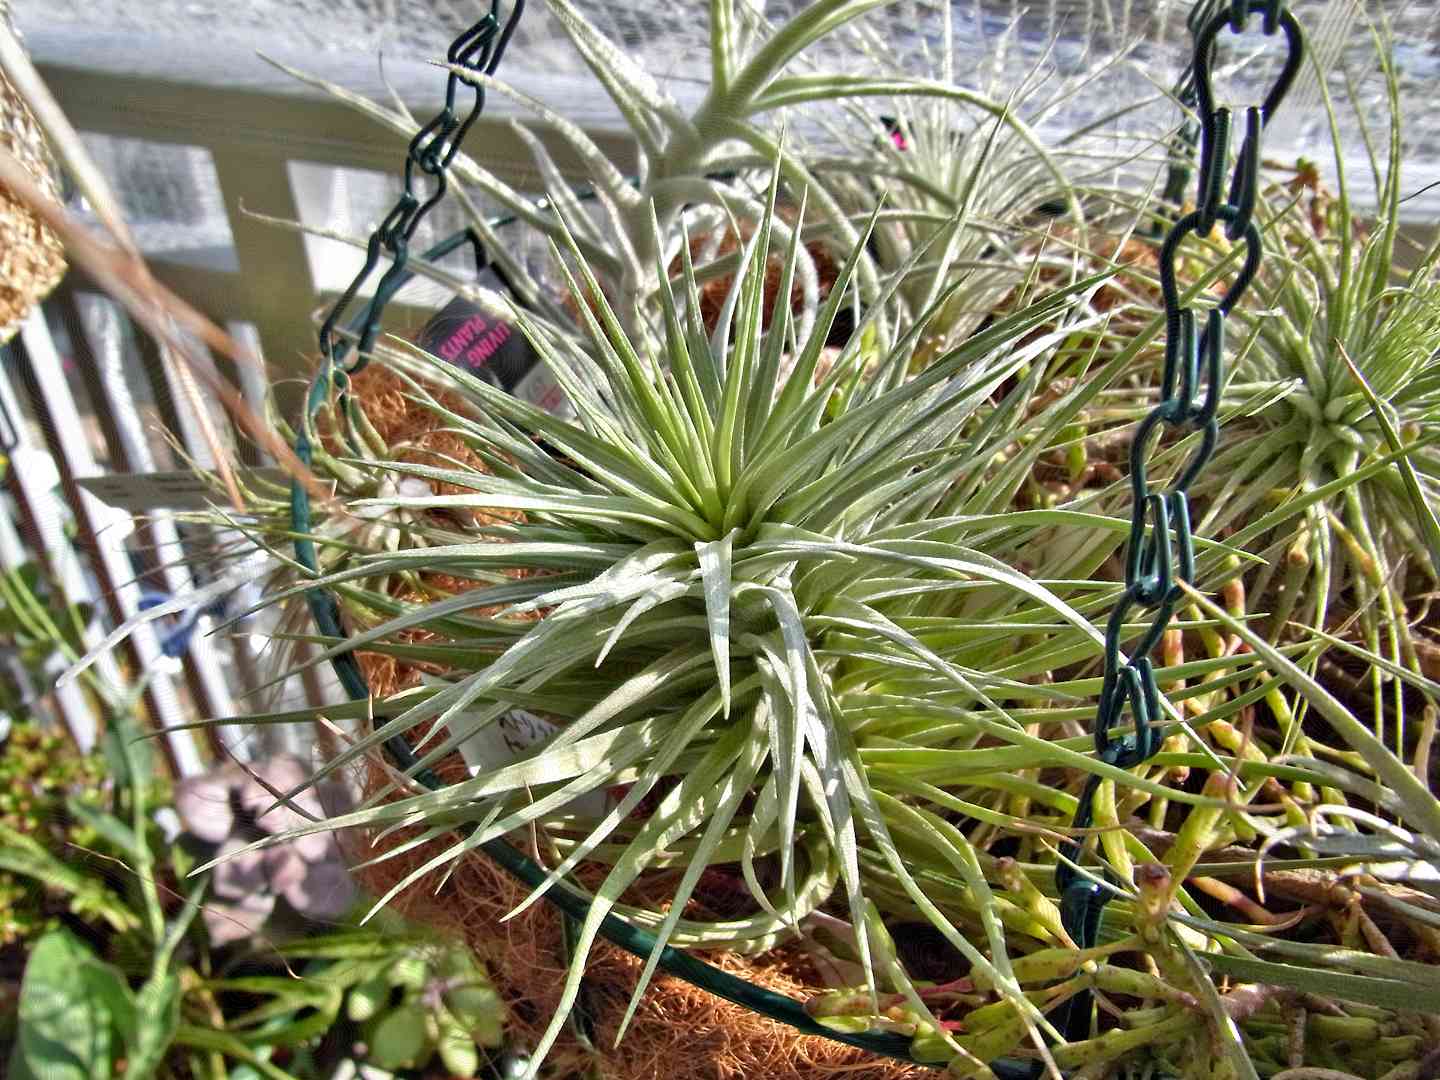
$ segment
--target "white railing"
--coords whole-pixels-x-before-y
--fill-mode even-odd
[[[360,257],[351,248],[260,223],[247,211],[322,225],[344,193],[343,169],[396,172],[405,152],[401,139],[327,95],[304,86],[249,53],[221,48],[181,55],[111,34],[41,31],[27,39],[38,68],[75,127],[83,133],[201,148],[211,161],[232,244],[150,254],[155,276],[194,307],[262,349],[272,381],[303,374],[313,347],[313,312],[352,275]],[[19,527],[0,523],[0,566],[13,567],[32,560],[45,567],[69,600],[93,612],[83,643],[92,647],[110,627],[136,614],[146,590],[179,595],[194,583],[189,566],[203,564],[203,551],[163,509],[139,518],[107,506],[75,482],[102,472],[139,473],[175,466],[164,431],[202,464],[210,458],[175,362],[81,276],[73,274],[27,323],[0,365],[0,399],[18,429],[6,485]],[[256,686],[256,653],[248,634],[192,635],[179,656],[167,658],[158,635],[146,628],[100,666],[101,674],[118,682],[128,670],[148,673],[146,704],[155,721],[166,726],[245,711],[242,695]],[[330,59],[317,67],[312,56],[295,64],[376,100],[403,100],[420,117],[434,111],[445,80],[430,64],[387,65],[385,86],[371,63]],[[11,656],[0,675],[14,680],[37,714],[62,720],[82,747],[93,744],[98,721],[92,701],[74,685],[56,689],[54,665],[40,674],[21,671]],[[483,150],[487,166],[517,188],[534,188],[540,181],[507,121],[515,113],[494,97],[468,145]],[[231,744],[226,730],[171,733],[165,742],[174,772],[188,775],[219,754],[259,750]],[[633,156],[617,117],[594,109],[605,95],[580,86],[572,88],[579,118],[621,163]],[[265,385],[222,364],[256,405]],[[563,168],[580,180],[579,165],[558,145],[551,148]],[[545,97],[566,92],[566,77],[545,76]],[[319,702],[329,691],[313,673],[304,695]],[[542,77],[509,71],[510,79],[533,90]]]

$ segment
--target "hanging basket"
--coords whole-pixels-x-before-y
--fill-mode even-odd
[[[57,237],[29,208],[0,183],[0,345],[10,340],[33,307],[44,299],[63,277],[66,267],[62,245]],[[56,171],[42,132],[28,106],[8,80],[0,72],[0,146],[15,156],[46,194],[59,201],[60,189]],[[0,7],[0,20],[9,25],[9,13]]]

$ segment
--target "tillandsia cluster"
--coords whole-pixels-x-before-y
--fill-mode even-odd
[[[1325,102],[1332,129],[1358,124],[1370,149],[1369,174],[1378,201],[1373,214],[1360,215],[1355,179],[1338,153],[1332,166],[1338,189],[1327,192],[1315,164],[1302,162],[1293,175],[1268,188],[1265,204],[1279,251],[1258,279],[1256,303],[1246,310],[1234,408],[1246,420],[1233,424],[1222,452],[1227,483],[1215,491],[1206,522],[1267,556],[1267,569],[1246,580],[1270,621],[1271,641],[1291,635],[1293,623],[1355,642],[1392,664],[1422,671],[1420,653],[1427,649],[1423,599],[1435,586],[1440,569],[1440,534],[1434,510],[1440,495],[1440,461],[1432,441],[1440,410],[1440,373],[1435,365],[1440,328],[1440,244],[1418,245],[1402,233],[1403,134],[1397,74],[1385,37],[1377,33],[1375,53],[1388,91],[1383,125],[1368,119],[1362,101]],[[1371,713],[1377,732],[1386,728],[1398,753],[1407,746],[1407,704],[1398,684],[1373,665],[1356,683],[1357,707]]]
[[[1005,703],[1032,692],[1023,677],[1049,668],[1061,652],[1084,660],[1099,648],[1093,626],[1070,602],[1093,610],[1098,590],[1074,585],[1078,563],[1054,570],[1065,596],[1010,565],[1056,518],[997,519],[1036,450],[1021,448],[998,470],[992,462],[1020,439],[1015,425],[1050,370],[1041,360],[1071,327],[1032,332],[1077,305],[1090,280],[1003,320],[908,379],[914,333],[871,361],[872,377],[859,382],[844,361],[816,380],[822,348],[862,250],[857,244],[809,335],[796,340],[795,315],[783,306],[766,334],[760,326],[778,175],[767,212],[746,248],[725,323],[712,339],[701,324],[695,276],[684,275],[680,298],[662,278],[663,327],[653,347],[629,340],[575,244],[573,292],[597,297],[585,349],[518,310],[514,315],[569,396],[578,418],[558,419],[458,370],[447,377],[470,408],[448,411],[415,380],[411,391],[460,435],[489,471],[392,462],[395,477],[449,485],[465,493],[388,496],[354,503],[353,510],[516,511],[524,517],[451,532],[448,543],[352,556],[350,567],[323,579],[391,617],[324,652],[321,659],[355,647],[443,664],[448,680],[423,691],[320,771],[327,776],[390,737],[447,727],[422,748],[420,766],[435,764],[519,703],[560,720],[560,731],[516,765],[432,792],[388,801],[389,784],[358,810],[297,831],[421,824],[428,840],[471,822],[468,835],[410,878],[465,856],[487,840],[533,825],[560,847],[555,882],[585,862],[609,865],[579,939],[567,997],[572,999],[599,922],[640,874],[680,844],[691,850],[667,916],[626,912],[656,927],[659,942],[757,947],[777,939],[839,889],[857,911],[866,896],[858,838],[868,836],[880,865],[926,904],[889,832],[899,804],[870,788],[857,737],[865,725],[845,711],[863,690],[905,702],[907,673],[937,670],[970,732],[1037,749]],[[682,920],[685,904],[705,868],[738,858],[757,913],[730,925],[709,927]],[[409,570],[440,571],[475,587],[430,603],[367,592],[365,580]],[[991,958],[929,906],[933,925],[1002,989],[1013,990],[997,922]],[[588,827],[573,818],[575,798],[624,785],[624,796]],[[1080,391],[1031,413],[1033,429],[1063,424],[1084,397]],[[928,821],[918,826],[941,859],[958,840]],[[435,363],[414,349],[390,360],[396,372],[429,370]],[[783,256],[780,296],[793,278],[800,244],[793,237]],[[862,326],[841,352],[848,362],[870,341]],[[399,636],[421,628],[437,640],[413,645]],[[867,969],[872,964],[863,926],[856,941]],[[787,345],[794,351],[788,380],[778,380]],[[1042,1022],[1016,995],[1028,1022]]]
[[[1029,205],[1023,200],[967,216],[985,189],[987,147],[1023,148],[1022,130],[997,113],[948,201],[918,211],[887,183],[836,184],[802,139],[759,128],[756,115],[848,86],[864,98],[882,84],[779,73],[800,48],[873,3],[821,2],[773,29],[723,0],[713,4],[711,119],[733,107],[731,134],[753,149],[742,207],[686,125],[562,0],[564,23],[638,130],[649,164],[633,185],[569,130],[596,182],[612,241],[556,177],[544,204],[504,191],[476,165],[459,171],[549,239],[571,304],[526,301],[506,310],[569,399],[560,417],[396,339],[376,346],[369,399],[355,383],[313,427],[317,469],[338,484],[304,530],[321,550],[315,575],[277,553],[294,534],[281,499],[258,498],[242,527],[286,567],[277,605],[323,587],[339,600],[349,638],[315,636],[318,664],[356,650],[424,671],[393,692],[330,709],[251,715],[249,723],[361,721],[330,761],[277,797],[284,804],[368,761],[372,778],[358,807],[246,848],[351,829],[373,843],[366,872],[392,870],[378,904],[424,884],[444,890],[492,840],[508,836],[543,864],[542,880],[515,898],[514,928],[553,891],[584,894],[562,987],[537,1026],[533,1070],[564,1037],[605,915],[616,914],[654,941],[604,1029],[623,1035],[668,946],[751,955],[799,942],[811,967],[809,1015],[834,1032],[901,1035],[913,1058],[986,1079],[1011,1064],[1096,1078],[1133,1067],[1202,1080],[1320,1069],[1370,1080],[1421,1080],[1440,1041],[1436,869],[1440,822],[1430,754],[1438,687],[1420,661],[1423,625],[1408,633],[1387,612],[1423,612],[1427,526],[1429,391],[1434,378],[1433,257],[1409,280],[1391,280],[1394,221],[1358,236],[1345,210],[1323,237],[1279,188],[1265,194],[1266,272],[1241,312],[1216,479],[1195,487],[1197,572],[1154,652],[1161,751],[1131,771],[1092,753],[1104,620],[1120,592],[1126,461],[1109,456],[1156,400],[1136,361],[1152,355],[1165,320],[1109,287],[1114,235],[1088,252],[1084,218],[1067,221],[1061,274],[1021,273],[980,319],[968,322],[977,227]],[[1356,572],[1331,584],[1363,631],[1325,623],[1326,600],[1270,606],[1298,593],[1280,556],[1323,526]],[[1094,945],[1072,938],[1054,880],[1070,838],[1094,848],[1085,868],[1115,892]],[[1240,257],[1217,239],[1191,238],[1182,259],[1186,301],[1200,305]],[[709,200],[734,214],[733,250],[697,267],[684,204]],[[927,136],[949,130],[907,103],[891,164],[922,176]],[[537,740],[493,757],[486,740],[519,714],[542,717]],[[835,259],[825,295],[805,285],[810,221]],[[1362,664],[1379,693],[1361,701],[1330,678],[1331,658]],[[1090,829],[1071,830],[1080,790],[1095,776]],[[404,401],[406,434],[377,422],[388,394]],[[1343,323],[1360,381],[1328,352]],[[1157,476],[1191,451],[1180,439],[1157,450]],[[416,762],[399,770],[378,752],[400,738]],[[1077,1000],[1097,1006],[1064,1035],[1058,1017]],[[983,228],[1003,276],[1016,270],[1007,248]],[[725,277],[724,301],[707,321],[706,285]],[[883,93],[908,99],[919,83],[887,81]],[[1329,442],[1296,445],[1323,417]],[[1057,179],[1072,217],[1088,202]],[[1139,622],[1119,627],[1124,647],[1141,639]],[[879,229],[917,225],[888,247]]]
[[[558,327],[578,327],[578,302],[523,253],[570,233],[628,332],[644,334],[647,321],[659,318],[659,271],[677,272],[682,244],[690,248],[701,293],[724,299],[745,239],[760,222],[772,170],[782,172],[782,212],[769,218],[776,250],[799,228],[803,239],[792,284],[798,327],[805,336],[833,284],[834,266],[850,252],[878,199],[889,200],[880,225],[861,252],[842,325],[854,325],[849,307],[875,303],[884,275],[896,272],[935,231],[946,231],[947,245],[929,247],[928,261],[909,268],[873,326],[886,346],[956,273],[972,277],[972,288],[953,293],[944,321],[956,334],[973,327],[988,292],[1022,279],[1026,260],[1015,254],[1039,207],[1060,205],[1081,226],[1075,177],[1094,182],[1135,149],[1085,141],[1093,122],[1060,140],[1064,163],[1031,126],[1054,115],[1088,80],[1066,80],[1048,90],[1045,107],[1017,107],[1000,77],[981,89],[959,84],[944,63],[928,77],[895,74],[895,56],[866,28],[863,16],[891,0],[820,0],[775,23],[758,6],[726,0],[711,5],[708,89],[696,101],[679,100],[566,0],[550,0],[556,21],[610,98],[637,146],[635,173],[630,176],[560,109],[489,75],[480,80],[487,90],[513,100],[540,123],[511,122],[546,186],[539,199],[515,190],[477,160],[461,155],[452,168],[469,220],[521,303]],[[409,139],[420,128],[414,118],[287,67],[286,72],[324,89]],[[900,158],[879,114],[888,107],[911,152]],[[578,161],[585,180],[579,189],[557,162],[557,155]],[[420,267],[448,287],[467,287],[442,269]],[[947,5],[924,11],[947,22]],[[1035,90],[1045,81],[1037,74],[1024,89]],[[958,215],[966,228],[947,228]]]

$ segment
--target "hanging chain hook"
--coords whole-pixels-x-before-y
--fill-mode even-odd
[[[1150,656],[1168,629],[1184,584],[1195,581],[1195,560],[1188,491],[1214,453],[1219,434],[1218,411],[1223,378],[1224,320],[1252,283],[1260,267],[1263,250],[1260,231],[1253,218],[1258,195],[1261,132],[1292,85],[1303,61],[1304,43],[1300,25],[1281,0],[1232,0],[1226,5],[1203,0],[1191,22],[1195,35],[1190,80],[1199,117],[1201,146],[1197,208],[1174,223],[1159,252],[1160,278],[1166,324],[1165,353],[1159,403],[1139,424],[1131,445],[1132,523],[1127,543],[1124,589],[1106,624],[1104,673],[1094,729],[1096,759],[1113,767],[1134,768],[1159,751],[1161,698]],[[1288,52],[1282,70],[1260,105],[1245,108],[1244,138],[1227,188],[1224,175],[1230,156],[1231,111],[1214,103],[1213,76],[1217,39],[1222,29],[1241,34],[1257,12],[1267,37],[1282,29]],[[1244,261],[1198,333],[1196,310],[1182,304],[1175,265],[1180,244],[1190,233],[1208,237],[1216,224],[1223,222],[1228,239],[1245,242]],[[1104,908],[1115,892],[1113,874],[1106,868],[1101,879],[1081,870],[1084,841],[1073,836],[1061,844],[1056,876],[1065,928],[1080,949],[1097,945]],[[1198,444],[1167,489],[1157,490],[1151,486],[1145,457],[1162,427],[1199,434]],[[1090,1024],[1090,996],[1084,992],[1070,999],[1060,1025],[1071,1042],[1085,1038]],[[1072,824],[1078,835],[1092,827],[1100,774],[1090,774],[1082,791]],[[1131,612],[1148,611],[1149,623],[1131,643],[1128,658],[1122,651]],[[1113,733],[1128,709],[1131,733],[1122,737]]]
[[[514,0],[512,11],[502,27],[499,17],[499,0],[492,0],[490,11],[451,43],[446,55],[450,66],[443,107],[410,141],[404,167],[402,193],[369,240],[363,266],[330,311],[318,333],[319,352],[329,381],[344,389],[350,376],[364,368],[380,331],[383,311],[407,275],[411,242],[425,217],[444,197],[448,189],[448,171],[468,133],[485,108],[485,91],[475,75],[494,75],[524,11],[524,0]],[[391,261],[355,326],[354,342],[341,350],[339,324],[361,290],[386,255]],[[471,102],[463,117],[456,109],[462,85],[471,91]],[[487,261],[477,243],[477,268],[483,268]]]

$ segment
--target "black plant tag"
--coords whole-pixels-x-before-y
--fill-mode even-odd
[[[508,322],[493,316],[471,301],[458,295],[430,319],[418,336],[417,344],[432,354],[513,394],[538,365],[538,358],[521,332]],[[483,283],[498,292],[504,285],[493,278]]]

